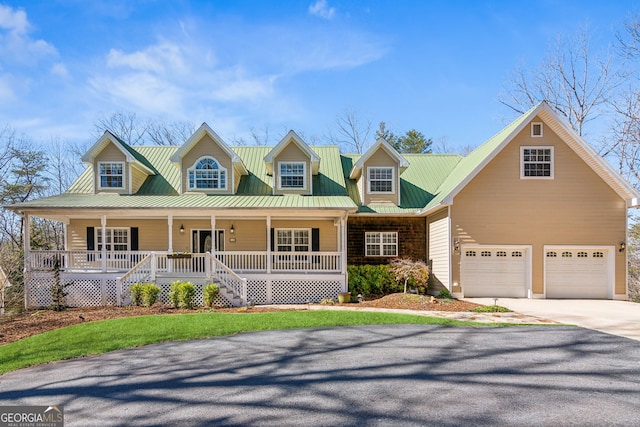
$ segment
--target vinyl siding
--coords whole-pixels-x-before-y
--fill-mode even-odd
[[[168,228],[166,220],[158,219],[130,220],[122,219],[107,219],[107,227],[138,227],[139,231],[139,250],[144,251],[166,251],[168,243]],[[88,227],[101,228],[101,223],[99,219],[76,219],[71,221],[67,228],[69,250],[87,250],[86,234]],[[174,236],[174,250],[175,248],[175,238]],[[177,232],[176,227],[173,231]]]
[[[447,210],[445,209],[427,218],[428,228],[428,257],[430,261],[433,288],[437,290],[441,286],[450,290],[449,275],[450,252],[451,254],[449,239],[449,220]]]
[[[460,238],[462,243],[532,245],[532,289],[534,294],[542,294],[544,290],[544,272],[543,245],[614,245],[626,240],[626,203],[546,125],[543,138],[531,138],[530,126],[526,126],[455,198],[451,210],[453,236]],[[520,179],[520,146],[554,146],[554,179]],[[625,253],[615,252],[615,294],[626,293],[626,278]],[[456,253],[453,258],[453,282],[460,282],[460,256]],[[543,121],[537,116],[533,121]]]
[[[137,192],[140,188],[146,179],[148,175],[134,168],[131,168],[132,172],[132,193],[137,193]]]
[[[129,194],[129,165],[126,161],[125,155],[112,143],[109,143],[99,154],[94,160],[93,166],[94,174],[94,186],[96,193],[106,193]],[[99,168],[98,166],[100,162],[124,162],[123,181],[124,189],[100,189],[99,184]]]

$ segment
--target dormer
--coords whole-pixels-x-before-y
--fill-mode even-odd
[[[81,160],[92,166],[94,173],[94,192],[112,194],[135,194],[143,184],[147,177],[156,174],[155,169],[142,155],[109,131],[105,131],[101,138],[82,156]]]
[[[408,161],[384,139],[380,138],[356,161],[348,177],[356,181],[363,205],[369,205],[392,204],[397,206],[401,205],[400,188],[400,176],[409,165]]]
[[[313,195],[312,180],[312,175],[318,175],[320,161],[320,157],[291,129],[287,134],[264,158],[265,163],[268,174],[272,176],[273,181],[272,186],[274,195],[294,194],[307,195]]]
[[[242,175],[248,175],[248,172],[240,157],[204,122],[185,143],[171,156],[171,161],[180,169],[181,179],[180,194],[189,193],[220,194],[235,194]]]

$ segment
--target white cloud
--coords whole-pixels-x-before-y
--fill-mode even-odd
[[[119,50],[111,49],[107,56],[107,65],[110,67],[127,67],[136,70],[157,73],[161,73],[168,70],[181,71],[185,70],[184,55],[179,46],[173,43],[164,42],[147,48],[142,51],[126,54]]]
[[[57,51],[53,45],[41,39],[33,39],[28,35],[31,30],[31,25],[28,20],[26,12],[21,9],[14,9],[8,6],[0,5],[0,54],[5,62],[12,62],[33,65],[39,60],[46,57],[57,55]]]
[[[65,79],[69,77],[69,73],[67,68],[66,67],[63,63],[56,63],[51,66],[50,72],[54,75]]]
[[[329,7],[326,0],[317,0],[315,3],[310,5],[308,9],[309,14],[320,17],[321,18],[331,20],[335,15],[335,7]]]

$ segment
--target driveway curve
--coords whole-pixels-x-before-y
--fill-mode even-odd
[[[414,325],[389,325],[259,332],[198,341],[165,343],[29,368],[0,376],[0,405],[64,405],[65,426],[105,426],[298,425],[491,426],[500,425],[640,425],[640,347],[636,341],[581,328],[560,326],[487,328]]]

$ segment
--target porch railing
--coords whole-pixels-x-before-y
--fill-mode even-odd
[[[99,251],[74,250],[70,251],[47,251],[33,250],[29,252],[28,266],[31,271],[48,271],[54,269],[57,260],[61,270],[72,272],[126,272],[130,270],[152,252],[148,251],[117,251],[107,252],[103,261],[103,253]],[[282,274],[291,273],[341,273],[341,252],[271,252],[271,272]],[[166,252],[155,252],[155,261],[154,268],[157,273],[204,274],[206,267],[206,254],[173,254]],[[243,273],[248,272],[254,273],[267,272],[267,251],[221,251],[214,254],[215,258],[230,269],[234,271]]]

